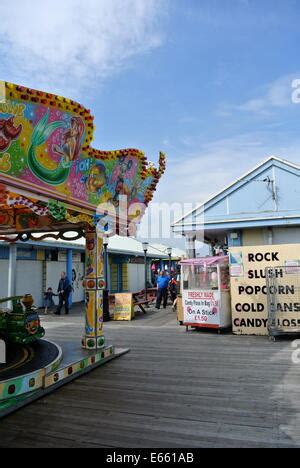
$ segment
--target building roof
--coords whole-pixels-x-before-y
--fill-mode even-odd
[[[219,192],[175,222],[173,226],[174,231],[183,233],[194,232],[200,230],[221,230],[251,227],[282,225],[290,224],[294,225],[300,224],[300,191],[299,186],[300,166],[291,162],[272,156],[263,161],[257,166],[236,180]]]
[[[208,256],[210,257],[205,257],[193,259],[187,259],[182,261],[180,265],[189,266],[201,266],[206,267],[225,264],[228,264],[229,260],[229,256],[212,256],[214,257]]]
[[[182,259],[186,257],[186,253],[185,251],[175,247],[176,248],[172,247],[172,259],[174,260],[178,260]],[[158,250],[168,256],[167,249],[170,247],[163,244],[151,244],[152,247]]]
[[[137,256],[144,256],[143,246],[142,243],[134,238],[130,237],[113,236],[109,239],[108,250],[109,253],[114,254]],[[50,239],[48,240],[37,242],[31,241],[24,243],[19,241],[18,245],[25,247],[29,245],[41,248],[50,248],[71,249],[84,252],[85,248],[85,239],[81,239],[70,242],[58,241]],[[168,255],[157,249],[153,246],[149,245],[147,254],[148,258],[157,259],[168,259]],[[3,242],[0,245],[9,245]]]
[[[143,243],[132,237],[113,236],[109,240],[108,250],[111,253],[127,254],[139,256],[144,256]],[[168,255],[165,254],[153,246],[149,244],[147,255],[149,258],[158,259],[167,259]]]

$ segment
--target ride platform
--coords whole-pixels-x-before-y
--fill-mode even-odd
[[[62,386],[81,376],[110,361],[127,353],[129,349],[122,349],[109,345],[99,350],[89,351],[79,348],[77,343],[66,342],[59,345],[46,340],[40,340],[29,346],[23,346],[9,345],[7,352],[7,363],[4,365],[0,365],[0,419],[28,404],[43,397]]]

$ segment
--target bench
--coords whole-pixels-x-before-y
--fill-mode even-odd
[[[150,288],[147,292],[147,298],[146,300],[145,294],[145,290],[140,291],[135,293],[132,293],[133,301],[133,306],[138,308],[145,314],[147,313],[145,309],[145,307],[149,307],[150,304],[154,301],[156,297],[157,291],[155,288]],[[115,303],[115,295],[110,293],[109,298],[109,303],[111,307],[113,307]]]
[[[144,290],[141,291],[137,293],[133,293],[133,295],[134,305],[139,307],[145,315],[147,313],[146,312],[143,306],[147,306],[147,307],[156,300],[157,293],[157,289],[155,288],[149,288],[148,290],[147,288],[147,300],[146,297],[146,291]]]
[[[137,292],[139,293],[133,293],[133,303],[134,307],[139,307],[141,311],[145,314],[146,314],[146,310],[145,310],[144,306],[149,307],[149,305],[152,301],[149,299],[146,300],[145,296],[145,292],[142,296],[141,292]]]

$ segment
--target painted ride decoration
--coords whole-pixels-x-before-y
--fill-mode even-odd
[[[127,214],[135,224],[139,222],[143,213],[142,209],[151,201],[158,181],[165,169],[165,157],[161,153],[159,169],[155,168],[153,164],[147,164],[145,154],[135,149],[115,151],[97,151],[90,146],[94,130],[93,118],[88,110],[73,101],[64,98],[6,83],[5,88],[5,99],[0,104],[0,169],[2,186],[1,191],[1,204],[8,216],[10,209],[21,208],[32,216],[18,217],[16,230],[21,231],[27,228],[36,228],[43,231],[50,226],[64,222],[75,223],[84,223],[94,227],[96,210],[99,205],[106,204],[117,210],[120,204],[120,196],[126,196],[128,201]],[[31,199],[18,196],[14,192],[14,188],[34,194],[38,193],[47,197],[47,202],[35,197]],[[0,221],[3,228],[9,227],[11,219],[2,215]]]
[[[4,339],[7,342],[18,344],[27,345],[32,343],[39,339],[44,337],[46,331],[41,327],[39,315],[33,307],[33,299],[31,295],[26,295],[23,297],[15,297],[0,299],[0,338]],[[12,310],[5,309],[1,309],[1,305],[8,302],[12,302]]]
[[[47,364],[33,374],[18,377],[18,382],[0,382],[0,413],[7,400],[26,395],[28,391],[48,389],[91,367],[106,362],[114,357],[114,346],[106,344],[103,329],[103,292],[106,287],[103,262],[103,237],[114,235],[134,236],[148,205],[152,199],[157,185],[165,170],[166,160],[164,154],[160,153],[158,169],[153,163],[148,163],[143,151],[135,149],[104,151],[94,149],[91,145],[95,130],[93,117],[88,109],[67,98],[5,82],[0,82],[0,240],[12,243],[19,241],[39,241],[49,238],[70,241],[86,237],[86,275],[84,279],[85,295],[85,325],[81,345],[84,350],[74,348],[77,356],[76,363],[63,359],[67,366],[56,370],[58,359],[55,365]],[[14,298],[13,312],[1,311],[0,316],[0,335],[15,343],[28,343],[43,336],[44,332],[40,325],[37,314],[27,302],[27,310],[21,312],[21,298]],[[86,355],[84,349],[91,352]]]
[[[103,290],[105,286],[103,271],[102,240],[104,236],[115,234],[126,236],[135,235],[137,227],[153,195],[159,180],[165,170],[165,156],[160,153],[158,170],[152,163],[148,164],[144,153],[135,149],[111,151],[100,151],[91,147],[94,130],[93,118],[89,110],[72,100],[8,83],[3,83],[0,99],[0,238],[7,241],[44,239],[43,233],[56,232],[52,237],[71,240],[86,236],[86,276],[84,284],[86,291],[86,327],[82,345],[91,350],[105,345],[102,331],[103,313]],[[75,237],[71,238],[65,234],[69,231],[76,231]]]

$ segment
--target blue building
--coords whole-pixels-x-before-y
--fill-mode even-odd
[[[174,232],[179,233],[186,237],[188,253],[190,257],[196,256],[196,240],[202,240],[210,246],[210,254],[214,253],[215,247],[227,248],[233,246],[249,246],[275,244],[289,244],[300,243],[300,166],[296,164],[275,157],[271,157],[266,160],[231,184],[176,222],[173,226]]]
[[[18,242],[14,244],[0,242],[0,297],[28,294],[32,294],[38,307],[43,305],[44,291],[50,286],[56,292],[61,272],[66,271],[73,283],[73,292],[72,297],[73,303],[84,301],[84,289],[82,283],[85,273],[85,247],[84,240],[73,242],[53,241],[49,240],[41,242]],[[115,236],[109,239],[108,254],[108,276],[109,282],[108,287],[111,292],[117,292],[138,291],[143,289],[145,285],[145,263],[144,252],[142,243],[133,238]],[[151,281],[151,265],[153,261],[162,262],[168,262],[168,255],[149,245],[147,253],[148,277]]]

